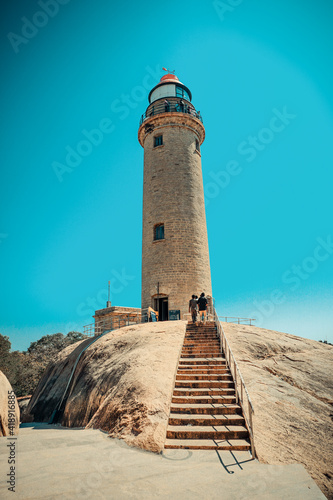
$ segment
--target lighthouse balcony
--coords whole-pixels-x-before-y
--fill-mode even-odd
[[[168,113],[176,113],[174,112],[190,115],[198,119],[203,123],[202,117],[199,111],[197,112],[191,103],[187,101],[180,99],[170,99],[166,100],[160,100],[157,102],[150,105],[147,109],[145,113],[141,116],[140,127],[144,121],[156,115]]]

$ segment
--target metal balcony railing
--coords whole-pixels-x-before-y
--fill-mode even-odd
[[[144,121],[149,118],[156,115],[164,113],[172,113],[176,112],[190,115],[198,119],[203,123],[203,120],[201,114],[195,110],[195,108],[186,101],[180,99],[176,101],[168,101],[168,103],[161,103],[154,105],[150,105],[146,111],[141,117],[140,122],[140,127]]]

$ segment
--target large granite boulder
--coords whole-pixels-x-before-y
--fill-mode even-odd
[[[185,333],[186,321],[173,321],[171,322],[149,323],[130,326],[108,333],[89,346],[93,339],[89,339],[70,346],[61,351],[47,368],[35,391],[27,408],[25,421],[49,422],[56,421],[67,427],[78,427],[97,428],[108,432],[110,436],[124,439],[128,444],[152,451],[159,452],[163,450],[176,371]],[[82,354],[75,369],[71,383],[67,387],[70,375],[81,352]]]
[[[28,405],[28,419],[40,422],[56,421],[67,427],[100,428],[111,436],[125,440],[128,444],[159,453],[163,449],[176,371],[185,333],[186,323],[182,321],[141,324],[123,328],[107,334],[90,345],[92,338],[70,346],[60,352],[48,367]],[[260,462],[272,464],[302,463],[327,497],[333,498],[332,472],[333,454],[332,424],[333,384],[332,376],[333,347],[315,341],[251,326],[236,325],[223,323],[228,340],[242,373],[254,406],[254,427],[256,451]],[[82,353],[69,386],[68,381],[80,353]]]
[[[223,328],[240,369],[254,406],[254,427],[255,445],[258,457],[261,462],[272,464],[279,464],[302,463],[327,497],[333,499],[333,375],[333,347],[319,342],[283,333],[250,326],[243,326],[223,322]]]
[[[20,412],[16,397],[10,383],[5,375],[0,370],[0,436],[8,436],[17,435],[19,430],[20,416]]]

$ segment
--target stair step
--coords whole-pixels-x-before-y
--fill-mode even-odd
[[[212,344],[210,345],[206,343],[201,343],[203,344],[194,344],[184,345],[182,348],[182,350],[192,350],[194,349],[199,350],[201,349],[206,350],[210,349],[214,350],[218,350],[220,353],[220,348],[218,344]]]
[[[177,374],[182,374],[194,374],[192,375],[199,374],[197,375],[204,374],[220,375],[230,373],[228,369],[210,368],[204,368],[206,369],[192,367],[194,368],[188,369],[184,369],[178,368]]]
[[[193,335],[185,336],[184,341],[211,341],[216,342],[214,341],[219,341],[219,338],[215,335],[203,335],[199,334],[201,335]]]
[[[217,381],[219,380],[224,381],[233,380],[231,375],[229,374],[231,373],[219,374],[197,374],[193,373],[189,374],[181,374],[177,373],[176,378],[177,381],[184,380],[212,380]]]
[[[181,387],[188,388],[199,388],[208,387],[217,388],[234,387],[234,382],[232,381],[219,381],[205,380],[201,381],[199,380],[177,381],[176,379],[175,386],[177,388]]]
[[[202,365],[211,366],[213,365],[226,366],[226,362],[225,358],[199,358],[195,359],[180,359],[179,362],[178,366],[184,365],[191,366],[195,365],[200,366]],[[209,361],[209,365],[207,364]]]
[[[205,365],[193,363],[192,364],[180,365],[178,366],[178,370],[181,370],[182,372],[187,371],[191,373],[194,373],[199,372],[203,373],[206,371],[210,371],[213,373],[222,372],[226,373],[226,370],[229,374],[230,372],[228,368],[225,364],[220,365],[220,364]],[[189,360],[187,361],[191,361],[193,360]]]
[[[182,352],[181,358],[183,359],[187,359],[187,358],[191,359],[196,358],[202,359],[213,358],[217,358],[218,354],[219,353],[207,353],[207,358],[205,358],[205,354],[204,353],[192,354],[183,354]]]
[[[195,358],[198,357],[203,357],[207,356],[212,357],[216,357],[220,355],[219,351],[215,351],[209,350],[206,351],[200,350],[196,351],[189,351],[185,352],[183,351],[182,350],[181,355],[182,360],[183,358],[187,359],[188,357],[192,358],[191,357]]]
[[[199,414],[206,415],[212,414],[217,415],[237,413],[241,409],[238,405],[232,404],[221,404],[217,403],[211,404],[185,404],[171,403],[170,413]]]
[[[211,426],[177,426],[169,425],[167,429],[167,438],[176,439],[238,439],[246,438],[248,435],[247,427],[234,425],[225,426],[221,425]]]
[[[196,414],[198,415],[171,413],[169,419],[169,425],[174,426],[190,425],[191,426],[220,426],[239,425],[244,426],[244,419],[241,415],[237,414],[222,414],[218,415],[200,414]]]
[[[204,339],[218,339],[219,337],[216,332],[202,332],[198,333],[194,332],[187,332],[185,335],[185,339],[199,339],[197,340]]]
[[[172,397],[172,403],[189,405],[194,404],[235,404],[236,400],[235,396],[214,396],[214,399],[208,397],[196,396],[191,397],[175,396]]]
[[[182,349],[182,353],[190,353],[194,352],[198,353],[203,352],[201,353],[211,352],[217,354],[218,356],[221,352],[219,348],[220,347],[202,345],[204,346],[195,346],[183,347]]]
[[[205,340],[200,340],[188,339],[188,341],[186,343],[184,342],[183,346],[186,347],[194,346],[195,347],[214,346],[216,346],[214,347],[221,345],[217,342],[219,341],[213,340],[214,339],[203,341]]]
[[[217,450],[222,450],[247,451],[251,449],[249,441],[244,439],[228,440],[211,440],[201,439],[197,440],[193,439],[192,440],[170,439],[166,439],[164,449],[184,449]]]
[[[209,397],[213,398],[216,396],[235,396],[235,392],[234,388],[180,388],[176,388],[173,394],[175,397],[180,396],[184,397],[185,396],[194,396]]]

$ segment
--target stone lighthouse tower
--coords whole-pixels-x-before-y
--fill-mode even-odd
[[[142,310],[151,307],[159,312],[160,321],[176,317],[176,311],[180,311],[180,319],[188,319],[188,303],[192,294],[199,295],[202,291],[208,296],[212,296],[209,254],[204,199],[200,147],[205,137],[205,131],[200,113],[193,107],[191,91],[174,75],[169,73],[165,75],[149,94],[149,105],[141,119],[138,135],[139,142],[144,149],[143,222],[142,263]]]

